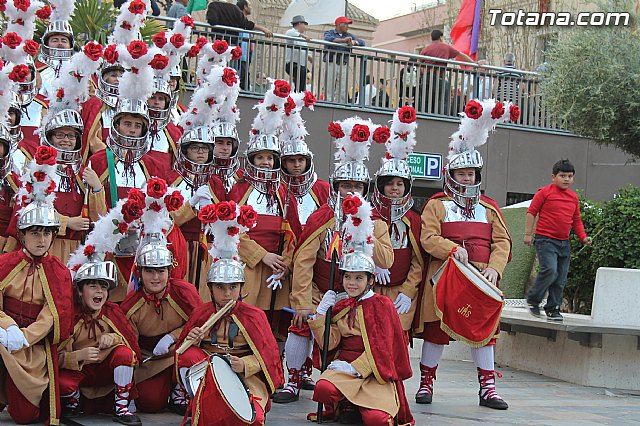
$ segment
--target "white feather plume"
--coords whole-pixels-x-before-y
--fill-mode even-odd
[[[281,81],[288,86],[289,85],[286,81],[269,79],[271,85],[269,90],[265,94],[264,99],[253,108],[259,110],[252,124],[251,141],[260,134],[274,135],[278,133],[282,125],[285,112],[284,105],[287,101],[287,97],[281,97],[275,94],[275,86],[277,82]]]
[[[283,120],[282,133],[279,139],[281,144],[287,143],[289,141],[304,140],[308,133],[306,129],[304,120],[302,119],[301,112],[305,105],[305,100],[306,92],[292,92],[289,97],[294,102],[295,106],[288,115],[286,112]],[[313,105],[311,105],[309,109],[313,109]]]
[[[22,185],[18,190],[15,197],[16,203],[18,207],[17,214],[19,216],[27,205],[34,202],[41,202],[53,206],[56,197],[55,193],[56,185],[54,179],[56,173],[57,165],[38,164],[35,158],[28,162],[25,172],[20,178]],[[43,178],[39,180],[36,174],[43,174]]]
[[[416,139],[415,137],[417,125],[416,119],[409,123],[405,123],[400,120],[399,113],[402,109],[401,107],[395,111],[391,124],[390,131],[390,138],[386,143],[387,152],[391,158],[402,159],[406,159],[413,151],[416,144]],[[409,106],[404,107],[413,110],[413,107]]]
[[[8,115],[12,97],[10,92],[17,92],[17,84],[8,78],[8,75],[10,71],[9,67],[5,64],[0,71],[0,120],[4,123],[8,122]]]
[[[204,225],[204,233],[213,237],[209,252],[214,261],[225,258],[240,261],[238,253],[240,239],[240,235],[247,232],[250,228],[240,224],[238,221],[242,207],[231,201],[225,202],[235,209],[235,218],[231,220],[221,220],[219,219],[212,223],[208,223]],[[217,205],[211,205],[206,207],[213,210]],[[228,232],[233,228],[235,232]]]
[[[151,9],[150,0],[142,0],[145,5],[145,8],[142,14],[135,14],[130,11],[129,8],[132,2],[141,0],[130,0],[121,5],[119,13],[117,17],[113,32],[108,39],[110,44],[114,43],[126,45],[132,41],[140,38],[140,29],[145,25],[145,21],[148,13]]]
[[[7,25],[6,29],[6,33],[15,32],[22,37],[23,40],[29,40],[33,38],[35,28],[36,12],[46,4],[38,0],[31,0],[31,1],[26,11],[17,8],[14,1],[10,0],[6,2],[6,9],[4,13],[6,17],[6,21]]]
[[[73,14],[75,6],[75,0],[49,0],[51,7],[52,12],[50,19],[52,21],[58,21],[56,20],[65,21],[69,21]]]
[[[357,193],[350,196],[359,199],[361,204],[355,214],[347,214],[343,226],[343,252],[353,252],[355,247],[362,250],[367,256],[373,256],[374,232],[374,224],[372,218],[372,206],[361,194]],[[342,202],[349,199],[347,196]]]
[[[368,159],[373,133],[378,126],[373,123],[370,119],[365,119],[356,116],[345,119],[341,122],[336,122],[341,126],[344,136],[335,140],[337,150],[334,159],[340,163],[347,161],[357,161],[361,162]],[[357,125],[361,125],[369,128],[369,137],[365,141],[359,142],[354,142],[351,138],[353,129]]]

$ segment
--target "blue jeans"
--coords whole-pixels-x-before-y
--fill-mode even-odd
[[[539,305],[543,298],[546,292],[548,292],[547,302],[544,307],[545,311],[555,310],[559,308],[562,302],[563,291],[566,284],[568,271],[570,263],[570,244],[569,240],[559,240],[544,236],[535,235],[535,247],[539,263],[539,272],[533,285],[527,292],[527,302],[530,304]]]

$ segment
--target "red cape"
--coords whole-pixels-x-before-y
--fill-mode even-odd
[[[54,337],[58,334],[58,339],[51,342],[56,344],[65,340],[70,336],[73,331],[73,298],[72,281],[70,273],[67,267],[57,258],[51,255],[47,254],[42,257],[42,266],[48,282],[42,282],[43,286],[48,286],[50,292],[55,306],[49,306],[54,318],[54,328],[53,333]],[[23,250],[16,251],[0,255],[0,265],[2,265],[0,273],[0,283],[12,273],[17,268],[22,269],[29,266],[33,261],[30,257],[25,254]],[[23,266],[19,264],[24,261]]]
[[[181,279],[171,278],[169,288],[169,296],[180,308],[186,315],[185,321],[189,318],[196,308],[200,307],[203,303],[201,298],[198,292],[192,284]],[[129,293],[125,299],[121,302],[120,307],[128,318],[137,310],[136,305],[139,300],[143,298],[143,288],[141,285],[138,291]]]
[[[82,147],[88,147],[89,145],[88,137],[94,127],[99,126],[101,130],[103,127],[102,122],[102,109],[106,104],[95,95],[90,97],[87,101],[82,104],[81,115],[84,125],[84,131],[82,137]],[[102,140],[103,135],[102,130],[98,134]],[[83,152],[83,159],[86,159]],[[101,141],[106,143],[106,139]]]
[[[273,335],[270,331],[271,327],[264,312],[260,309],[242,302],[238,301],[230,314],[235,322],[246,337],[254,355],[263,361],[259,363],[267,370],[259,372],[259,377],[264,381],[271,393],[284,384],[283,368],[277,343]],[[212,301],[196,309],[184,327],[176,346],[179,347],[193,328],[203,325],[211,316],[214,312],[214,305]]]
[[[327,204],[330,192],[330,187],[329,183],[321,179],[317,179],[317,180],[311,188],[310,192],[316,203],[319,207]]]

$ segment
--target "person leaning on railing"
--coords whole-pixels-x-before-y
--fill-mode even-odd
[[[348,53],[353,46],[364,46],[365,42],[348,31],[350,23],[354,22],[343,15],[335,19],[335,29],[324,32],[324,40],[329,42],[346,44],[344,47],[334,46],[329,46],[323,56],[323,62],[328,62],[327,67],[327,76],[326,99],[329,101],[344,103],[347,101],[347,91]]]

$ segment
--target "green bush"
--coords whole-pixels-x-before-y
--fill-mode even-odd
[[[524,296],[535,259],[535,250],[523,244],[524,228],[527,208],[501,209],[505,219],[512,241],[512,260],[505,269],[500,283],[500,287],[504,293],[506,298],[514,298],[519,299],[524,298]]]

